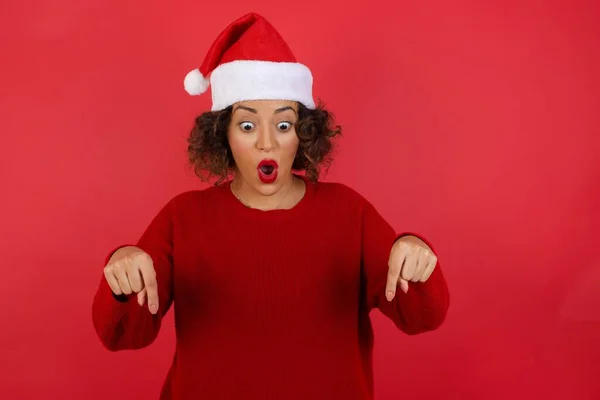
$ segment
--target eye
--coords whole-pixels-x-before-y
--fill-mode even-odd
[[[239,125],[242,130],[246,132],[249,132],[253,130],[255,126],[252,122],[245,121],[245,122],[240,123]]]
[[[291,129],[292,128],[292,124],[289,122],[281,122],[277,124],[278,129],[281,131],[287,131]]]

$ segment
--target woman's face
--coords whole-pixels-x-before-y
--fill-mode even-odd
[[[258,100],[240,102],[233,105],[231,121],[228,131],[228,140],[238,171],[244,183],[263,195],[270,195],[277,192],[285,182],[289,182],[292,178],[291,169],[299,144],[299,139],[295,130],[298,108],[296,101],[275,101]]]

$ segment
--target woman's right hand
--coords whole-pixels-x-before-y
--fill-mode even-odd
[[[134,246],[127,246],[119,249],[114,253],[104,269],[104,274],[108,284],[115,295],[137,293],[137,301],[142,307],[147,297],[149,311],[153,314],[156,314],[158,307],[158,289],[155,270],[151,256],[139,248]]]

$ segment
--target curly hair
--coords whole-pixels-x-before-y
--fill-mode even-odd
[[[227,132],[231,121],[232,105],[224,110],[206,112],[196,117],[194,126],[188,139],[188,152],[189,162],[194,169],[195,174],[204,182],[216,178],[215,186],[225,180],[234,171],[235,163],[227,138]],[[317,181],[323,167],[328,168],[332,161],[333,138],[341,134],[341,127],[334,124],[334,116],[321,103],[314,109],[309,109],[302,104],[298,102],[298,120],[295,125],[296,133],[299,139],[299,147],[292,166],[292,170],[305,172],[306,177],[312,181]]]

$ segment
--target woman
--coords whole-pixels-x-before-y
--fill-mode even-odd
[[[201,66],[186,76],[185,87],[190,94],[199,94],[212,87],[212,109],[198,118],[189,140],[190,159],[202,179],[218,178],[210,188],[178,194],[163,207],[135,245],[121,246],[109,254],[93,306],[93,324],[103,344],[111,351],[142,348],[154,342],[166,313],[173,305],[176,325],[176,353],[161,394],[161,399],[373,399],[372,357],[373,335],[369,313],[377,308],[408,335],[437,329],[444,320],[449,304],[448,289],[432,248],[422,239],[410,234],[397,234],[366,199],[343,184],[318,182],[319,169],[328,162],[332,138],[340,133],[328,112],[312,100],[312,77],[309,69],[296,61],[280,35],[262,16],[251,13],[230,24],[217,38]]]

